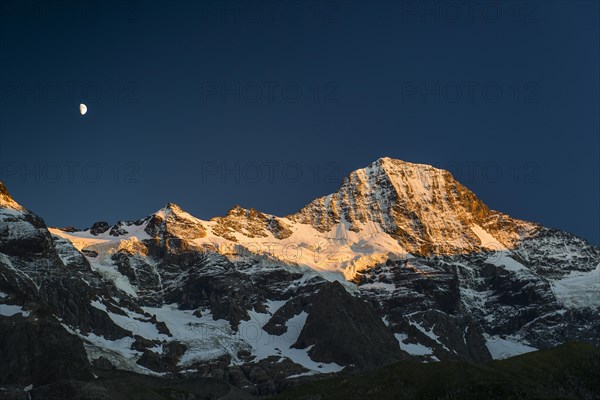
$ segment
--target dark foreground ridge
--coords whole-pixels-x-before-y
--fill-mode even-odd
[[[350,376],[340,376],[301,385],[273,398],[280,400],[320,400],[341,399],[345,400],[390,399],[398,400],[403,399],[503,399],[600,399],[600,349],[591,345],[578,342],[571,342],[554,348],[538,351],[507,359],[479,364],[466,362],[417,363],[413,361],[403,361],[366,374]]]
[[[314,381],[309,377],[299,379],[296,386],[275,397],[268,397],[275,400],[379,399],[503,399],[600,399],[600,348],[579,342],[571,342],[552,349],[546,349],[507,359],[485,363],[453,362],[420,363],[412,361],[402,361],[366,374],[342,374],[335,377]],[[211,378],[179,379],[155,377],[111,369],[93,368],[97,379],[87,380],[68,379],[33,388],[30,393],[32,399],[91,400],[203,400],[214,399],[241,400],[258,398],[219,380]],[[0,386],[0,399],[28,399],[27,394],[21,388]]]

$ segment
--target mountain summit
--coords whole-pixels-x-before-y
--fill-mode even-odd
[[[492,211],[467,188],[455,180],[449,172],[427,165],[410,163],[389,158],[381,158],[365,168],[357,170],[347,176],[336,193],[316,199],[290,218],[303,223],[309,223],[321,232],[346,229],[358,233],[375,229],[391,236],[408,252],[421,255],[440,254],[452,254],[478,251],[483,247],[497,249],[513,245],[522,236],[535,229],[535,225],[516,220],[497,212]]]

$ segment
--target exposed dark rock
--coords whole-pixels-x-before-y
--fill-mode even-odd
[[[249,319],[248,312],[256,301],[257,289],[248,279],[246,275],[234,271],[218,275],[191,275],[181,287],[169,297],[169,301],[176,301],[184,309],[196,309],[200,307],[210,308],[214,319],[225,319],[230,321],[232,328],[236,329],[240,321]]]
[[[308,296],[299,296],[289,300],[285,305],[275,312],[268,322],[263,328],[268,334],[279,336],[285,334],[287,330],[286,324],[288,320],[304,311],[308,311],[310,303],[312,299]]]
[[[366,369],[387,364],[396,361],[408,358],[400,350],[398,343],[391,331],[386,327],[373,308],[366,303],[349,294],[338,282],[323,284],[318,294],[311,299],[306,322],[294,347],[299,348],[306,348],[313,345],[308,354],[315,360],[328,363],[333,362],[343,365],[353,365],[360,369]]]
[[[74,233],[72,232],[77,232],[80,230],[72,226],[68,226],[63,228],[57,228],[65,232]]]
[[[104,233],[110,229],[110,225],[107,222],[103,221],[98,221],[100,222],[95,222],[90,228],[90,232],[91,234],[96,236],[100,234]]]
[[[42,219],[32,213],[26,212],[20,215],[3,214],[0,220],[0,252],[10,256],[20,257],[26,260],[31,260],[32,258],[44,255],[50,255],[57,259],[55,252],[53,250],[53,241]],[[17,234],[10,234],[15,231]]]
[[[150,340],[138,335],[134,335],[135,340],[131,347],[133,349],[137,351],[143,352],[147,349],[152,348],[157,346],[161,343],[160,342],[155,340]]]
[[[0,383],[10,383],[27,385],[31,384],[38,385],[54,382],[65,379],[77,379],[84,380],[93,378],[91,370],[81,339],[69,333],[53,318],[25,318],[18,314],[11,317],[0,317]]]
[[[108,370],[115,369],[115,367],[109,360],[102,356],[100,356],[100,357],[92,361],[92,366],[96,368],[104,369]]]
[[[214,234],[237,243],[234,233],[240,233],[249,238],[254,238],[267,237],[269,232],[278,239],[284,239],[289,237],[293,233],[286,224],[276,217],[264,214],[254,209],[245,209],[238,205],[228,211],[226,217],[216,217],[211,220],[218,224],[212,229]]]
[[[109,235],[117,237],[119,236],[126,235],[128,231],[118,225],[116,225],[112,227],[109,233]]]

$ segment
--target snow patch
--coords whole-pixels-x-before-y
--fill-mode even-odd
[[[434,350],[421,344],[409,343],[404,342],[408,339],[408,335],[401,333],[395,333],[394,335],[398,341],[401,349],[411,355],[419,356],[432,355]]]
[[[302,312],[289,319],[286,323],[286,333],[277,336],[269,334],[263,330],[264,325],[267,323],[271,315],[270,308],[268,313],[257,313],[253,311],[248,312],[252,318],[248,321],[240,321],[239,331],[244,341],[248,343],[252,349],[252,354],[256,357],[255,362],[274,355],[287,358],[314,373],[328,373],[341,371],[345,367],[334,363],[324,363],[313,361],[308,354],[312,346],[304,349],[299,349],[290,347],[296,342],[305,324],[308,313]]]
[[[509,252],[505,251],[500,251],[491,256],[487,258],[486,262],[490,264],[498,266],[512,272],[516,272],[529,271],[525,266],[509,256]]]
[[[478,225],[474,224],[470,228],[473,233],[479,238],[482,247],[488,249],[497,251],[506,250],[508,249],[492,235],[484,229]]]
[[[160,333],[153,323],[141,320],[147,318],[142,315],[136,314],[127,309],[123,310],[127,315],[123,315],[112,312],[102,303],[96,300],[91,302],[92,306],[107,313],[113,322],[124,329],[132,332],[132,334],[139,335],[147,339],[156,340],[166,340],[169,338],[165,335]]]
[[[508,337],[502,338],[498,336],[491,336],[485,335],[486,339],[486,345],[493,359],[503,359],[538,350],[533,347],[518,341],[521,338],[515,337]]]
[[[565,277],[557,281],[551,282],[552,291],[559,302],[568,308],[596,307],[600,307],[600,263],[594,270],[586,272],[573,271]]]
[[[4,304],[0,304],[0,315],[8,317],[11,317],[15,315],[20,313],[23,317],[27,317],[30,315],[30,311],[24,310],[21,306],[15,305]]]
[[[246,348],[243,343],[236,339],[236,335],[231,329],[228,321],[223,319],[215,320],[208,311],[203,312],[201,317],[196,317],[193,310],[179,310],[177,304],[169,304],[158,308],[154,307],[143,307],[144,311],[156,315],[157,320],[165,323],[173,336],[170,340],[177,340],[184,344],[187,348],[178,365],[185,365],[200,361],[208,361],[228,354],[237,359],[237,353],[241,350]]]

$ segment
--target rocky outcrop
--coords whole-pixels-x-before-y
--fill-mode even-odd
[[[234,234],[240,234],[249,238],[258,238],[267,237],[270,232],[276,239],[287,239],[292,233],[288,226],[278,218],[264,214],[254,209],[244,209],[238,205],[228,211],[226,217],[216,217],[210,220],[215,223],[212,229],[213,234],[235,242],[239,241]]]
[[[90,228],[89,230],[91,234],[96,236],[100,234],[104,233],[110,229],[110,224],[109,226],[108,222],[102,221],[98,221],[100,222],[95,222]]]
[[[214,319],[224,319],[230,322],[231,328],[236,329],[240,321],[249,319],[248,312],[258,300],[258,288],[254,287],[244,274],[234,271],[226,273],[215,275],[193,275],[177,290],[173,292],[169,300],[177,302],[183,309],[192,309],[205,308],[209,309]]]
[[[375,311],[366,303],[352,296],[337,282],[334,282],[323,285],[317,294],[312,297],[310,304],[307,308],[308,316],[305,324],[294,347],[299,348],[311,347],[308,354],[315,360],[328,363],[333,362],[342,365],[352,365],[363,370],[391,363],[408,357],[402,353],[393,334],[384,324]]]
[[[192,240],[206,236],[206,230],[202,222],[184,211],[176,203],[168,203],[164,208],[148,217],[145,229],[146,233],[168,251],[178,251],[186,249]]]
[[[30,317],[25,318],[20,313],[11,317],[0,317],[0,383],[27,384],[41,385],[67,379],[88,380],[94,378],[81,339],[67,332],[54,317],[42,317],[38,318]]]
[[[155,372],[175,372],[178,370],[177,365],[186,350],[186,346],[176,341],[174,341],[167,344],[163,350],[163,354],[159,354],[151,350],[145,349],[144,348],[142,356],[138,359],[137,363]]]

